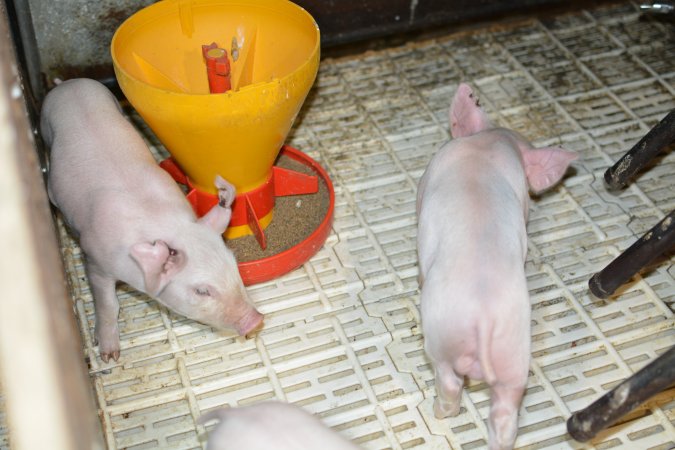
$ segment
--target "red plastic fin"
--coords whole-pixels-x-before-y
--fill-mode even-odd
[[[278,197],[283,196],[305,194],[310,194],[318,192],[318,177],[275,166],[273,168],[274,191],[274,195]]]
[[[264,250],[266,249],[266,237],[264,233],[263,229],[256,214],[254,210],[253,205],[248,195],[245,195],[246,203],[248,225],[255,237],[261,248]]]

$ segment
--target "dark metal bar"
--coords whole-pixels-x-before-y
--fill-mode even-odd
[[[622,416],[631,411],[658,393],[670,387],[675,381],[675,345],[665,353],[584,409],[573,414],[567,421],[567,428],[570,435],[577,441],[584,442],[591,439],[604,429],[613,424]]]
[[[675,244],[675,210],[667,216],[603,269],[594,275],[589,282],[589,288],[594,295],[600,298],[606,298],[613,294],[617,288],[627,281],[655,258],[669,249]]]
[[[606,182],[611,189],[619,189],[625,186],[632,177],[664,148],[675,141],[675,110],[673,110],[655,126],[630,150],[611,167],[605,172],[604,177]]]
[[[6,2],[11,32],[14,36],[14,42],[19,62],[19,69],[22,77],[26,78],[30,87],[30,97],[29,108],[34,108],[37,112],[40,108],[36,100],[41,100],[46,93],[42,77],[40,60],[37,41],[35,34],[29,0],[10,0]],[[35,101],[35,105],[30,103]]]

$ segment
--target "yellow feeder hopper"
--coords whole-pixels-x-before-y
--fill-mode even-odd
[[[188,195],[198,214],[202,214],[217,200],[214,180],[217,173],[236,186],[238,195],[233,208],[233,217],[226,236],[231,238],[254,233],[264,248],[263,229],[272,221],[274,196],[316,191],[317,178],[273,167],[289,131],[316,77],[319,63],[320,34],[315,21],[305,10],[287,0],[163,0],[138,11],[120,26],[112,39],[111,50],[117,80],[124,94],[171,154],[174,161],[164,165],[178,180],[184,174],[184,181],[195,191]],[[227,91],[214,94],[207,73],[207,61],[221,57],[227,66]]]

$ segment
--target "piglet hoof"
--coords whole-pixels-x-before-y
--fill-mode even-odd
[[[99,350],[100,356],[104,363],[108,363],[111,358],[115,361],[119,360],[120,352],[120,346],[119,339],[115,333],[115,338],[103,337],[99,336],[97,340],[98,340],[99,344]]]
[[[108,352],[101,352],[100,356],[103,361],[103,362],[108,363],[111,357],[116,363],[118,360],[120,355],[120,351],[118,350],[114,350],[116,351]]]
[[[440,420],[449,417],[453,417],[459,415],[460,407],[459,403],[452,403],[444,401],[437,397],[434,402],[433,409],[435,418]]]
[[[215,184],[218,189],[219,202],[219,206],[226,208],[230,208],[236,196],[236,188],[230,183],[219,175],[216,176]]]

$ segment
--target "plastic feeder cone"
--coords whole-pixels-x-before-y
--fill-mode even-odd
[[[262,231],[272,219],[275,191],[305,193],[316,189],[316,177],[290,175],[273,169],[274,162],[317,74],[320,38],[317,24],[305,10],[286,0],[163,0],[138,11],[120,26],[113,37],[111,48],[116,77],[124,94],[172,155],[173,160],[164,165],[178,180],[183,172],[186,181],[194,191],[190,199],[198,214],[202,214],[217,201],[214,180],[217,173],[236,186],[238,195],[233,206],[233,217],[226,236],[231,238],[254,233],[264,247]],[[213,44],[225,50],[230,66],[230,89],[223,93],[211,94],[202,46]]]
[[[113,37],[111,51],[117,79],[127,98],[173,156],[160,164],[178,181],[189,186],[188,198],[198,215],[203,215],[218,201],[214,180],[218,173],[236,186],[238,194],[233,204],[233,215],[226,236],[232,238],[253,233],[264,249],[265,241],[263,230],[272,219],[275,196],[317,192],[319,178],[328,187],[329,207],[319,226],[304,240],[287,250],[261,259],[239,263],[239,270],[245,284],[257,283],[277,277],[301,265],[322,246],[330,231],[334,201],[334,192],[328,175],[316,162],[301,152],[282,145],[316,76],[319,62],[319,30],[310,15],[297,5],[284,0],[163,0],[136,13],[122,24]],[[272,166],[280,150],[286,156],[300,163],[316,175],[311,176]]]

